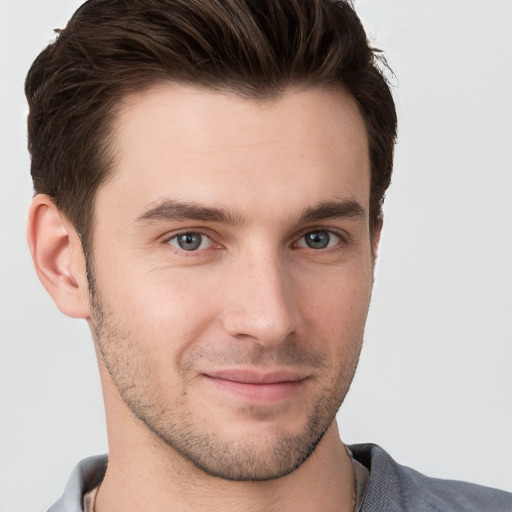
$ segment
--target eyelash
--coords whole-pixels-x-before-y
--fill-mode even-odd
[[[214,248],[211,246],[217,246],[217,248],[222,248],[222,245],[216,243],[210,235],[202,231],[187,230],[172,235],[164,240],[164,243],[172,247],[175,252],[183,256],[188,257],[196,256],[201,252]],[[330,252],[339,248],[339,246],[344,244],[347,242],[346,237],[336,231],[329,229],[319,229],[310,229],[302,234],[300,236],[291,246],[295,249],[310,249],[314,252]],[[322,248],[314,248],[306,246],[298,246],[299,242],[303,240],[308,234],[327,234],[331,237],[335,236],[338,240],[333,246]],[[199,235],[202,239],[200,245],[202,245],[205,238],[210,240],[210,246],[202,249],[198,248],[192,250],[188,250],[172,245],[171,241],[176,240],[183,235]]]
[[[335,231],[327,229],[310,229],[299,237],[298,241],[293,244],[295,248],[296,247],[308,249],[308,248],[316,252],[325,252],[330,250],[330,249],[334,250],[340,246],[345,240],[343,236],[339,233]],[[329,237],[328,243],[330,244],[334,236],[338,240],[332,246],[317,248],[309,247],[305,241],[305,237],[308,235],[314,235],[312,234],[321,235],[327,234]],[[304,241],[306,246],[300,246],[298,245],[300,241]]]
[[[190,235],[198,235],[202,237],[201,244],[202,245],[205,238],[210,240],[211,245],[217,245],[218,247],[222,247],[213,241],[212,237],[205,233],[201,231],[186,230],[172,235],[164,240],[164,243],[170,245],[174,251],[186,257],[193,256],[202,251],[210,249],[211,247],[200,249],[198,248],[194,250],[187,250],[180,247],[172,246],[171,241],[176,240],[181,236]]]

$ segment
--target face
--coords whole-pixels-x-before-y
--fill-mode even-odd
[[[257,103],[236,96],[169,84],[128,98],[116,123],[116,172],[98,191],[95,207],[91,325],[103,361],[125,407],[138,418],[141,435],[155,434],[160,442],[211,475],[234,480],[263,480],[286,475],[307,459],[332,422],[346,394],[356,368],[371,291],[373,270],[372,245],[368,219],[370,176],[367,140],[363,120],[352,98],[342,90],[313,89],[287,92],[276,100]]]

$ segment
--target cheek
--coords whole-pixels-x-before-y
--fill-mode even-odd
[[[169,365],[172,360],[178,360],[183,352],[201,336],[216,316],[216,298],[206,293],[207,285],[203,280],[188,279],[181,272],[159,272],[153,271],[124,273],[119,266],[115,272],[108,273],[98,284],[102,300],[106,303],[116,319],[130,335],[134,341],[149,353],[155,354],[154,360],[159,364],[160,357],[163,365]]]
[[[371,295],[373,277],[371,263],[363,265],[349,264],[333,269],[329,272],[316,276],[311,272],[307,279],[302,278],[302,288],[299,292],[301,296],[306,298],[307,304],[304,309],[314,312],[314,316],[327,320],[334,325],[344,324],[348,326],[352,324],[357,325],[365,321]]]
[[[365,324],[371,295],[372,279],[371,265],[367,267],[355,266],[350,269],[346,268],[333,273],[319,285],[305,287],[309,292],[303,292],[303,296],[308,296],[308,304],[303,305],[304,323],[308,328],[310,338],[315,340],[319,347],[329,352],[334,365],[356,364],[362,344]]]

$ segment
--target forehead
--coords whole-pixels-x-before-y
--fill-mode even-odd
[[[233,93],[223,93],[169,83],[126,98],[115,121],[114,132],[115,169],[112,178],[98,190],[98,207],[105,197],[124,208],[130,206],[136,217],[144,205],[169,197],[181,200],[198,199],[211,205],[231,205],[233,209],[250,209],[271,212],[279,204],[302,209],[310,203],[335,198],[356,199],[364,203],[368,201],[370,177],[367,136],[364,122],[354,99],[343,89],[314,88],[303,90],[290,90],[271,100],[260,101],[244,99]]]

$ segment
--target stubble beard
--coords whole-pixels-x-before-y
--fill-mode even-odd
[[[292,472],[304,463],[315,450],[335,418],[351,384],[357,365],[362,338],[355,345],[359,348],[333,372],[331,363],[318,353],[309,355],[310,362],[318,367],[323,365],[333,375],[318,393],[315,401],[310,407],[304,427],[298,433],[291,435],[284,433],[274,436],[270,444],[260,439],[242,439],[224,438],[216,432],[201,430],[192,412],[185,409],[177,413],[173,404],[169,404],[159,392],[154,362],[151,354],[143,351],[140,344],[124,329],[106,304],[102,302],[91,278],[89,284],[91,303],[91,322],[96,341],[104,364],[123,401],[138,421],[153,433],[168,447],[208,475],[230,481],[265,481],[282,477]],[[181,405],[187,400],[186,393],[181,393]],[[303,349],[302,364],[307,356]],[[260,420],[255,412],[254,421]],[[293,354],[293,346],[287,352]]]

